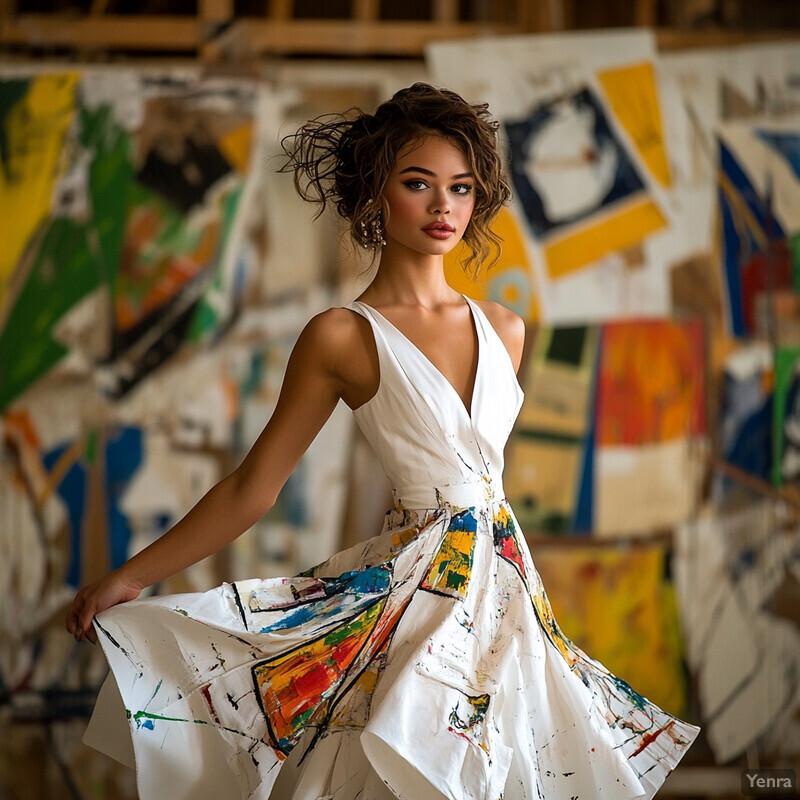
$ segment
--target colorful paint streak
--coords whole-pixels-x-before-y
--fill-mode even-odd
[[[77,303],[101,287],[111,290],[122,250],[124,212],[133,175],[130,137],[115,121],[109,107],[103,106],[95,110],[76,108],[75,113],[80,123],[75,150],[87,156],[85,191],[90,199],[93,215],[87,220],[83,214],[44,215],[36,226],[36,237],[26,240],[30,262],[18,265],[16,282],[19,286],[11,306],[4,312],[0,311],[0,410],[51,369],[67,354],[68,349],[53,338],[54,327]],[[36,173],[41,172],[42,164],[37,160]]]
[[[372,632],[383,610],[385,600],[374,603],[364,612],[337,630],[290,653],[273,660],[260,663],[253,668],[254,681],[262,699],[263,709],[268,720],[273,747],[285,754],[290,752],[313,714],[323,701],[331,696],[345,679],[348,668]]]
[[[484,694],[473,696],[464,693],[458,703],[451,711],[448,721],[449,725],[448,730],[480,747],[488,754],[488,748],[484,740],[483,730],[490,703],[490,694]]]
[[[456,514],[451,521],[441,546],[421,586],[423,589],[457,597],[465,597],[468,589],[472,568],[477,522],[472,512],[468,510]]]
[[[493,529],[494,543],[496,550],[500,556],[514,565],[522,577],[526,578],[526,570],[517,539],[517,533],[515,524],[507,508],[501,505],[495,512],[493,520]]]
[[[681,438],[703,436],[706,431],[705,404],[705,385],[702,324],[699,320],[684,322],[674,322],[670,320],[643,320],[605,324],[603,329],[598,381],[596,440],[598,445],[637,445],[666,442]]]
[[[0,216],[3,220],[3,246],[0,250],[0,330],[4,316],[4,307],[9,300],[10,283],[26,248],[49,218],[54,191],[64,168],[62,155],[68,130],[76,112],[76,92],[79,80],[78,73],[65,73],[60,75],[44,75],[33,78],[13,79],[0,81],[0,197]]]
[[[749,174],[751,170],[765,170],[765,165],[761,163],[750,165],[744,160],[747,154],[740,152],[723,138],[718,138],[719,162],[717,195],[719,204],[721,245],[726,291],[728,328],[733,335],[739,337],[753,336],[757,333],[756,306],[759,298],[769,291],[792,288],[795,282],[789,233],[781,222],[780,217],[770,209],[770,201],[757,188]],[[793,187],[785,187],[786,192],[797,192],[796,182]],[[771,178],[764,174],[763,181],[771,184]]]
[[[140,428],[122,427],[105,431],[91,430],[83,441],[67,443],[42,454],[42,465],[53,477],[53,488],[66,504],[70,526],[70,558],[65,582],[77,588],[90,580],[97,579],[108,570],[121,566],[128,558],[131,526],[121,507],[124,492],[143,462],[143,434]],[[99,507],[102,517],[92,512]]]
[[[212,339],[235,312],[242,288],[234,249],[242,196],[250,178],[256,112],[254,91],[176,81],[160,93],[143,78],[139,95],[136,81],[120,78],[118,97],[108,91],[107,77],[68,72],[0,82],[0,212],[6,223],[8,241],[0,257],[0,411],[48,373],[72,350],[78,350],[90,369],[103,367],[104,388],[121,395],[185,344]],[[195,103],[198,87],[211,102],[204,108]],[[69,335],[78,318],[83,338]],[[130,124],[134,107],[143,114],[135,126]],[[87,318],[99,320],[90,332]]]

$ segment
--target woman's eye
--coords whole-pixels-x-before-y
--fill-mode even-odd
[[[413,180],[407,181],[404,185],[410,189],[415,190],[419,190],[427,187],[427,185],[424,181],[420,180]]]
[[[471,193],[473,189],[472,185],[468,184],[457,184],[452,187],[453,191],[458,194],[467,194]]]

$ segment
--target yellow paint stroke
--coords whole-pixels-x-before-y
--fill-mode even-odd
[[[629,136],[640,157],[654,178],[664,187],[670,187],[672,182],[665,142],[655,73],[652,63],[644,62],[636,65],[598,72],[597,77],[606,95],[607,100],[618,121]]]
[[[465,273],[461,265],[469,255],[469,249],[462,243],[447,255],[444,260],[446,281],[456,290],[476,300],[490,299],[490,286],[510,270],[520,271],[524,274],[529,298],[524,315],[525,319],[532,322],[538,320],[540,315],[539,300],[533,264],[525,245],[525,240],[519,224],[512,211],[503,207],[491,227],[502,238],[500,259],[489,269],[484,263],[475,279]],[[516,308],[519,299],[513,286],[508,286],[497,300],[508,307]]]
[[[65,135],[72,121],[75,110],[75,94],[80,76],[76,73],[39,76],[31,80],[27,94],[9,113],[5,122],[7,157],[4,169],[0,170],[0,217],[3,227],[3,245],[0,249],[0,309],[4,307],[11,277],[31,237],[50,213],[54,188],[65,170],[63,156]]]
[[[619,203],[605,218],[591,223],[581,229],[572,228],[569,233],[559,238],[551,239],[544,249],[548,272],[552,278],[559,278],[591,263],[612,252],[624,249],[640,242],[648,235],[666,226],[666,220],[652,199],[639,197],[630,202]]]
[[[218,140],[218,147],[228,162],[240,173],[247,173],[250,164],[253,133],[253,123],[246,123],[230,131]]]
[[[391,548],[392,552],[402,549],[418,535],[420,529],[416,527],[402,529],[392,534],[392,543]]]
[[[47,475],[47,480],[38,492],[37,499],[37,506],[41,509],[56,491],[73,465],[81,458],[86,448],[86,441],[82,437],[71,444],[58,458]]]
[[[328,725],[328,730],[350,728],[364,728],[367,724],[370,705],[380,672],[380,662],[376,659],[361,673],[348,692],[347,699],[336,708]]]
[[[734,223],[741,238],[747,238],[747,233],[742,229],[742,225],[746,226],[748,230],[755,240],[759,249],[766,250],[770,247],[765,231],[745,200],[743,199],[739,190],[732,182],[725,172],[720,169],[717,173],[718,182],[727,199],[731,206],[734,216]]]
[[[475,533],[471,530],[450,529],[447,533],[426,577],[422,584],[422,588],[457,596],[466,597],[471,572]]]

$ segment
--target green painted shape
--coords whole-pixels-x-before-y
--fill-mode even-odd
[[[774,486],[779,487],[783,484],[781,469],[783,457],[783,429],[786,412],[786,403],[788,391],[790,387],[795,364],[800,358],[800,347],[778,348],[775,354],[775,376],[773,402],[773,448],[772,481]]]
[[[89,465],[94,465],[97,457],[99,444],[99,436],[97,428],[92,428],[89,432],[86,441],[86,445],[84,453],[86,460]]]
[[[199,343],[213,337],[218,332],[221,322],[216,305],[209,299],[211,295],[221,293],[224,289],[224,275],[223,271],[225,256],[244,189],[243,180],[225,197],[222,208],[221,233],[214,257],[215,273],[201,300],[198,305],[188,331],[187,340],[192,343]]]
[[[177,718],[165,716],[143,711],[140,711],[133,713],[128,709],[126,709],[126,715],[127,719],[132,719],[136,721],[143,719],[184,722],[190,722],[196,724],[209,724],[206,720],[195,719]]]
[[[30,84],[30,79],[11,79],[7,80],[0,80],[0,167],[7,178],[9,177],[8,146],[8,118],[13,109],[22,101],[29,90]]]
[[[446,582],[446,587],[459,591],[465,586],[466,577],[453,569],[448,572]]]
[[[358,636],[372,628],[377,621],[383,608],[384,601],[374,604],[366,609],[356,617],[339,628],[332,631],[325,636],[324,641],[324,646],[334,646],[344,641],[352,636]]]
[[[110,107],[103,106],[95,110],[79,109],[80,143],[94,154],[88,173],[89,188],[93,217],[87,224],[61,217],[47,220],[37,234],[38,241],[32,267],[0,335],[0,411],[55,365],[68,351],[52,339],[52,328],[65,313],[89,293],[105,283],[112,283],[119,261],[124,235],[128,191],[133,175],[130,137],[114,120]]]
[[[126,297],[135,305],[142,301],[148,292],[161,282],[170,260],[176,254],[189,254],[198,243],[199,235],[193,232],[187,232],[183,220],[175,209],[160,196],[134,179],[130,185],[128,195],[128,207],[130,211],[147,208],[151,210],[160,221],[159,230],[145,248],[137,253],[133,269],[129,272],[117,270],[113,293],[115,298]]]

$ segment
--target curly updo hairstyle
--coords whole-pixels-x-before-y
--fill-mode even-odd
[[[490,224],[510,195],[497,146],[498,123],[490,117],[487,104],[470,104],[455,92],[420,82],[399,91],[378,107],[373,115],[354,107],[344,114],[326,114],[309,121],[295,133],[285,137],[281,143],[288,158],[280,172],[294,171],[294,185],[303,199],[320,204],[318,217],[330,201],[342,217],[349,222],[349,233],[358,245],[374,246],[373,233],[385,210],[372,198],[382,198],[385,185],[399,154],[406,146],[420,141],[430,135],[442,135],[464,152],[474,178],[475,186],[474,212],[462,238],[471,252],[462,267],[475,276],[481,264],[493,253],[492,264],[500,254],[500,237],[491,230]]]

